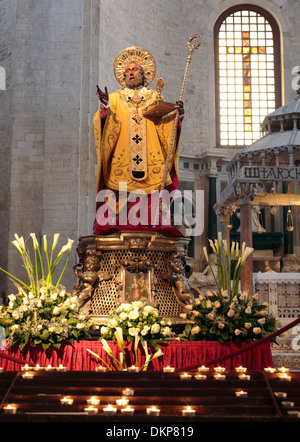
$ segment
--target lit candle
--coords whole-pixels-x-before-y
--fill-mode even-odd
[[[134,394],[134,390],[129,388],[126,388],[126,389],[122,391],[122,394],[125,396],[133,396]]]
[[[207,375],[199,373],[200,374],[196,374],[195,377],[196,380],[205,380],[207,379]]]
[[[247,397],[248,395],[249,394],[245,391],[236,391],[235,393],[236,397]]]
[[[16,414],[17,410],[17,406],[12,404],[8,404],[5,408],[4,406],[4,412],[8,414]]]
[[[25,371],[32,370],[31,366],[30,368],[28,364],[24,364],[26,365],[22,367],[21,370],[21,371]],[[0,369],[1,371],[1,367]]]
[[[92,405],[99,405],[100,403],[100,399],[99,399],[95,397],[91,397],[90,399],[87,399],[87,404]]]
[[[104,414],[107,416],[111,416],[116,414],[117,412],[117,408],[113,407],[109,404],[106,408],[103,409]]]
[[[201,372],[208,372],[209,371],[209,367],[207,367],[203,365],[200,367],[198,367],[198,371]]]
[[[125,407],[127,408],[122,408],[121,411],[122,414],[127,415],[133,415],[134,413],[134,408],[133,408],[129,406]]]
[[[275,394],[274,392],[275,396],[281,399],[281,398],[285,398],[287,397],[287,393],[285,392],[275,392]]]
[[[187,373],[183,373],[185,374],[181,374],[180,377],[181,380],[190,380],[192,377],[193,376]]]
[[[107,368],[102,366],[99,366],[95,368],[95,371],[98,372],[106,372],[107,370]]]
[[[247,381],[251,379],[251,376],[243,373],[244,374],[241,374],[238,376],[240,380],[247,380]]]
[[[281,373],[288,373],[289,372],[289,368],[281,367],[282,368],[278,368],[278,372]]]
[[[159,416],[160,414],[160,409],[156,408],[156,406],[152,406],[151,408],[147,408],[147,415],[152,416]]]
[[[89,407],[85,408],[84,409],[85,412],[90,415],[93,415],[98,413],[98,409],[96,408],[91,405]]]
[[[185,416],[194,416],[196,414],[196,410],[193,409],[189,406],[186,407],[186,408],[182,410],[182,415]]]
[[[56,370],[56,368],[51,366],[52,365],[48,365],[46,368],[46,371],[48,371],[52,372]]]
[[[265,370],[264,371],[268,373],[272,373],[276,372],[276,368],[268,367],[263,369]]]
[[[175,368],[173,367],[168,366],[163,368],[163,372],[174,372],[175,370]]]
[[[41,365],[37,364],[36,365],[34,369],[35,371],[39,371],[44,370],[39,366]]]
[[[294,407],[294,402],[290,401],[283,401],[281,402],[284,407],[286,407],[290,408]]]
[[[291,381],[291,376],[286,373],[280,373],[279,377],[281,380],[290,381]]]
[[[116,400],[116,404],[120,406],[124,406],[128,405],[129,401],[128,399],[124,397],[125,398],[118,399]]]
[[[225,367],[223,367],[217,366],[219,367],[214,367],[214,371],[218,373],[221,373],[225,371]]]
[[[133,365],[134,366],[132,366],[128,368],[128,372],[138,372],[139,370],[139,368]]]
[[[236,367],[235,370],[237,373],[244,373],[248,370],[247,369],[246,367],[239,366],[241,367]]]
[[[30,372],[28,372],[26,371],[22,376],[23,379],[32,380],[34,377],[34,373]]]
[[[296,418],[300,418],[300,411],[292,410],[288,410],[287,412],[289,416],[296,417]]]
[[[3,369],[4,368],[0,367],[0,373],[3,373]]]
[[[57,369],[59,372],[66,372],[67,371],[67,367],[64,367],[61,363]]]
[[[217,380],[224,380],[226,379],[226,375],[220,374],[222,373],[216,373],[218,374],[214,375],[214,378]]]
[[[60,400],[61,404],[66,405],[73,405],[74,400],[71,398],[65,397]]]

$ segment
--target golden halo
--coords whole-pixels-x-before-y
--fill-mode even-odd
[[[148,86],[153,80],[155,76],[156,72],[156,64],[154,59],[150,53],[146,50],[140,47],[133,46],[125,49],[120,52],[116,58],[114,64],[114,73],[116,78],[120,85],[125,87],[125,83],[124,72],[126,65],[131,62],[135,62],[139,64],[143,68],[145,76],[145,86]]]

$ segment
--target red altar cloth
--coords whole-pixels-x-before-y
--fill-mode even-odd
[[[75,342],[72,344],[63,344],[60,349],[51,348],[45,351],[40,347],[35,347],[27,346],[22,352],[16,347],[5,350],[3,354],[16,358],[24,360],[28,363],[38,364],[42,367],[46,367],[50,365],[57,367],[61,364],[69,370],[74,371],[94,371],[96,366],[103,365],[100,360],[96,358],[86,350],[89,349],[98,355],[111,366],[109,358],[104,350],[100,341],[92,340]],[[148,370],[160,371],[166,366],[170,366],[175,367],[175,370],[182,371],[191,366],[201,366],[214,359],[219,358],[247,347],[250,344],[244,343],[237,343],[223,344],[213,341],[188,342],[186,341],[171,341],[164,345],[159,345],[163,352],[163,356],[156,359],[149,364]],[[247,367],[250,370],[263,370],[263,368],[273,366],[272,356],[269,341],[249,351],[239,354],[230,359],[223,360],[220,364],[228,370],[232,370],[236,367],[241,366]],[[0,366],[6,371],[19,371],[23,365],[0,356]],[[135,361],[132,343],[125,343],[125,353],[128,366],[135,365]],[[117,342],[108,342],[113,353],[118,359],[119,350]],[[139,365],[144,362],[145,358],[143,350],[139,348],[138,353]]]

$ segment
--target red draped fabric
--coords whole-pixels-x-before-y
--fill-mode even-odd
[[[109,358],[103,348],[101,342],[93,340],[87,341],[74,342],[73,344],[63,344],[60,349],[51,348],[45,351],[40,347],[35,347],[27,346],[22,352],[16,347],[5,350],[3,354],[20,360],[24,360],[30,364],[39,364],[42,368],[51,365],[55,368],[61,364],[69,370],[74,371],[94,371],[97,366],[102,365],[101,361],[89,353],[87,348],[97,354],[111,366]],[[148,370],[160,371],[166,366],[173,366],[177,371],[182,371],[191,366],[197,366],[206,365],[206,363],[215,359],[242,350],[250,344],[244,343],[239,343],[222,344],[212,341],[188,342],[172,341],[164,345],[159,345],[163,352],[163,356],[156,359],[149,364]],[[228,370],[232,370],[236,367],[241,366],[247,367],[250,370],[263,370],[263,368],[273,366],[272,356],[269,342],[267,342],[249,351],[244,352],[223,361],[220,365],[224,366]],[[0,356],[0,366],[6,371],[20,371],[22,364],[5,358]],[[136,365],[135,360],[132,343],[125,343],[125,353],[128,366]],[[119,350],[117,342],[109,342],[109,345],[112,350],[114,355],[119,359]],[[139,367],[145,360],[145,356],[142,348],[139,348],[138,353]]]

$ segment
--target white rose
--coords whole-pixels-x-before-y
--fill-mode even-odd
[[[164,336],[170,336],[172,333],[172,331],[170,327],[164,327],[162,330],[163,337]]]
[[[223,323],[219,323],[218,326],[219,329],[224,329],[225,325]]]
[[[247,314],[251,314],[251,307],[247,307],[245,310],[246,315]]]
[[[230,309],[227,314],[228,317],[233,317],[235,313],[234,310]]]
[[[115,319],[111,319],[107,322],[107,326],[110,328],[114,328],[117,327],[118,323]]]
[[[134,301],[133,303],[132,301],[132,306],[138,308],[138,309],[142,307],[143,305],[144,304],[140,301]]]
[[[214,306],[217,308],[219,308],[221,305],[219,301],[215,301]]]
[[[130,311],[128,317],[130,318],[128,319],[135,320],[139,317],[139,313],[135,310],[131,310],[133,311]]]
[[[248,322],[244,324],[245,328],[248,329],[252,327],[252,324]]]
[[[241,330],[237,329],[236,328],[235,332],[234,332],[236,336],[240,335],[241,334]]]
[[[143,310],[143,313],[151,313],[155,310],[154,309],[153,307],[148,305],[149,306],[145,306]]]
[[[53,312],[54,315],[58,315],[60,312],[60,311],[59,307],[54,307]]]
[[[13,294],[12,294],[8,296],[8,299],[12,302],[14,302],[16,300],[16,296]]]
[[[29,299],[34,299],[35,297],[31,291],[28,296]]]
[[[14,312],[12,313],[12,317],[16,320],[20,319],[20,317],[18,313]]]
[[[128,316],[125,312],[121,312],[119,316],[120,320],[123,321],[127,319],[128,317]]]
[[[131,336],[136,336],[134,335],[138,334],[138,329],[134,327],[130,327],[128,331]]]
[[[153,324],[151,328],[151,333],[154,334],[159,333],[160,329],[160,325],[158,324]]]
[[[101,334],[107,334],[109,330],[108,327],[102,326],[100,332],[101,330]]]
[[[260,325],[261,325],[265,324],[266,320],[265,318],[262,318],[257,321]]]
[[[85,326],[84,323],[78,323],[76,327],[78,330],[82,330]]]

